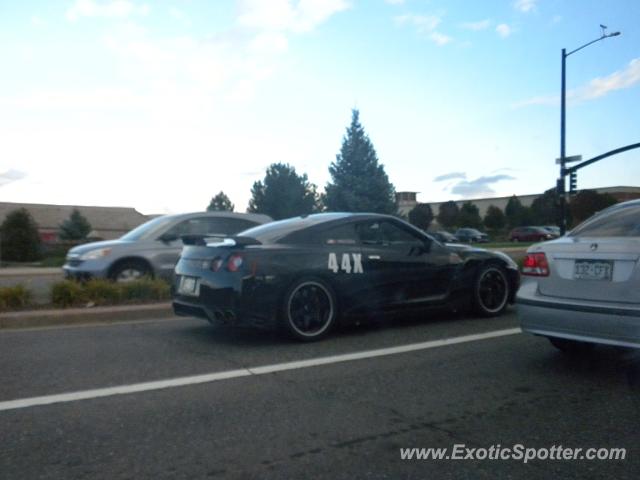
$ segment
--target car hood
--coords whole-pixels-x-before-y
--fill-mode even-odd
[[[129,245],[133,242],[116,239],[116,240],[101,241],[84,244],[74,247],[69,250],[68,254],[81,255],[90,251],[95,250],[101,248],[111,248],[113,249]]]

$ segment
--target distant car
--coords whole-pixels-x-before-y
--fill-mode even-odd
[[[298,340],[309,341],[321,339],[344,317],[362,316],[429,307],[464,308],[472,306],[479,315],[488,317],[501,314],[511,301],[519,282],[518,266],[505,254],[462,245],[446,246],[435,241],[420,230],[393,216],[359,213],[325,213],[288,219],[249,229],[220,242],[211,243],[194,240],[193,245],[186,245],[176,266],[173,307],[176,314],[203,318],[214,324],[224,323],[282,330]]]
[[[182,236],[195,235],[205,235],[213,237],[225,237],[254,226],[266,223],[273,219],[265,215],[224,212],[204,212],[161,216],[153,219],[132,230],[117,240],[94,242],[74,247],[68,252],[63,270],[66,277],[79,279],[106,278],[121,282],[130,281],[146,276],[159,276],[171,279],[173,270],[183,246]]]
[[[458,242],[469,243],[485,243],[489,242],[489,238],[487,234],[481,232],[476,229],[472,228],[459,228],[454,235],[457,239]]]
[[[560,228],[557,226],[543,226],[540,228],[542,228],[548,231],[557,237],[560,237]]]
[[[509,235],[509,240],[513,242],[536,242],[550,240],[558,236],[541,227],[529,226],[523,226],[512,229]]]
[[[604,344],[640,348],[640,199],[609,207],[590,218],[563,237],[529,247],[522,269],[523,283],[517,295],[517,310],[523,331],[549,338],[552,344],[563,351],[582,352],[597,344]]]
[[[426,232],[430,235],[434,237],[434,238],[442,243],[458,243],[459,241],[454,235],[446,231],[438,231],[434,232]]]

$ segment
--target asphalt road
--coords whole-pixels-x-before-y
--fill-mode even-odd
[[[640,423],[640,352],[603,348],[586,358],[572,359],[559,354],[544,340],[519,333],[407,352],[264,374],[252,374],[196,384],[47,405],[2,410],[6,401],[229,371],[241,372],[258,367],[503,330],[518,326],[513,311],[499,319],[485,320],[443,315],[380,322],[348,328],[320,343],[308,345],[290,342],[263,332],[211,327],[199,320],[172,320],[114,325],[0,332],[0,479],[72,479],[329,478],[472,478],[609,478],[640,478],[640,447],[637,430]],[[627,448],[625,461],[583,461],[415,460],[400,460],[400,448],[451,448],[458,443],[470,448],[510,447],[519,443],[527,447]]]

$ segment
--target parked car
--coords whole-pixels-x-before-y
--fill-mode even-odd
[[[536,242],[549,240],[557,237],[558,236],[541,227],[529,226],[523,226],[521,227],[517,227],[511,230],[509,237],[510,241],[515,242]]]
[[[175,314],[202,318],[211,322],[281,329],[297,339],[305,341],[317,340],[327,334],[340,318],[425,307],[465,308],[471,305],[482,317],[499,315],[512,300],[519,283],[517,265],[505,254],[460,245],[446,246],[435,241],[418,229],[395,217],[377,214],[323,213],[279,221],[246,230],[221,242],[208,244],[195,240],[192,245],[186,245],[176,266],[173,305]]]
[[[434,232],[426,232],[430,235],[442,243],[458,243],[459,241],[454,235],[446,231],[438,231]]]
[[[551,225],[553,226],[542,226],[542,228],[548,231],[557,237],[560,237],[560,227]]]
[[[563,237],[529,247],[522,269],[523,283],[517,295],[518,313],[523,331],[547,337],[553,345],[564,351],[579,352],[587,350],[595,344],[604,344],[640,348],[640,223],[640,200],[636,200],[609,207],[590,218]]]
[[[459,242],[468,243],[485,243],[489,242],[489,238],[487,234],[481,232],[476,229],[472,228],[459,228],[454,235]]]
[[[194,235],[202,235],[214,237],[224,237],[257,225],[263,224],[273,220],[266,215],[225,212],[204,212],[162,216],[155,218],[135,228],[117,240],[94,242],[74,247],[68,252],[63,270],[67,278],[87,279],[92,278],[106,278],[121,282],[138,279],[146,275],[170,278],[183,246],[183,236]]]

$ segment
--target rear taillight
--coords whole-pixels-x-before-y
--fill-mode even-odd
[[[547,259],[545,253],[528,253],[525,258],[523,263],[522,272],[523,275],[538,276],[549,276],[549,267]]]
[[[211,262],[211,264],[210,266],[212,271],[216,272],[222,267],[223,263],[223,259],[219,257],[215,257]]]
[[[243,259],[241,255],[239,254],[233,254],[228,258],[227,263],[227,269],[231,272],[235,272],[239,270],[243,263]]]

